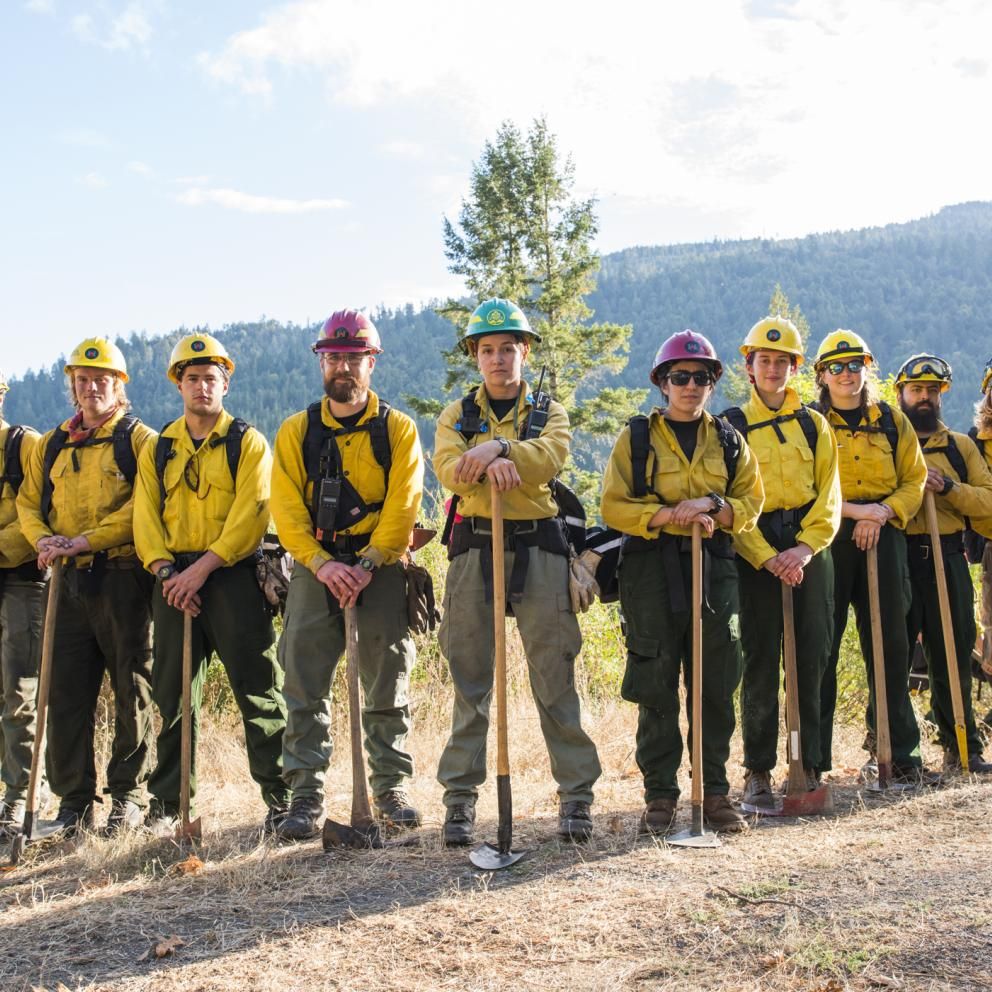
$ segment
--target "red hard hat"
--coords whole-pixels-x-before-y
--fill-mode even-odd
[[[663,342],[656,355],[650,377],[653,384],[660,385],[661,372],[672,363],[683,360],[696,361],[709,365],[716,381],[722,374],[723,368],[710,341],[704,336],[689,329],[673,335]]]
[[[313,352],[328,351],[357,351],[377,354],[382,352],[380,337],[372,321],[359,311],[351,309],[335,311],[325,322],[318,339],[312,347]]]

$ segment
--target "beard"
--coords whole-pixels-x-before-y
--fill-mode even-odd
[[[324,382],[324,393],[333,401],[344,404],[352,404],[358,402],[362,397],[366,389],[365,384],[353,378],[336,377]]]
[[[901,404],[902,409],[916,432],[931,433],[937,430],[940,410],[939,405],[925,405],[909,406]]]

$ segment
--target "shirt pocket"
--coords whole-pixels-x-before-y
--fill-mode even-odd
[[[863,449],[865,453],[862,459],[855,461],[856,467],[861,473],[870,472],[868,476],[861,474],[862,479],[871,478],[878,483],[895,489],[897,485],[897,479],[894,454],[885,433],[880,432],[874,432],[866,435],[868,444]],[[856,448],[855,456],[862,454]]]
[[[709,490],[725,496],[728,490],[728,473],[726,463],[722,455],[708,455],[703,458],[704,476],[706,483],[711,488]]]
[[[814,455],[805,440],[800,443],[783,446],[781,457],[781,476],[785,506],[795,506],[803,504],[816,497]]]
[[[199,498],[205,500],[207,513],[215,520],[226,521],[235,497],[235,484],[228,466],[224,444],[218,447],[220,457],[211,452],[212,457],[201,458]]]
[[[684,466],[676,455],[659,456],[654,464],[653,483],[655,491],[665,505],[673,505],[688,497],[684,480]]]

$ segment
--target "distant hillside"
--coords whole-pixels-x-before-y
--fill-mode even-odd
[[[984,362],[992,352],[987,330],[992,307],[992,203],[971,203],[945,208],[934,216],[904,224],[782,241],[756,240],[627,249],[604,257],[597,292],[590,298],[598,319],[634,324],[630,364],[620,379],[626,384],[643,386],[659,341],[676,330],[689,326],[710,335],[725,361],[737,361],[737,347],[751,324],[763,314],[776,282],[809,318],[814,343],[835,327],[852,328],[866,337],[886,373],[914,350],[936,350],[955,367],[955,387],[946,399],[946,411],[953,426],[963,429],[970,421]],[[273,437],[280,420],[320,395],[319,369],[309,348],[317,329],[270,322],[232,325],[217,333],[238,363],[228,407]],[[375,389],[402,408],[404,395],[435,396],[441,392],[444,372],[442,353],[454,340],[451,326],[432,312],[408,307],[374,314],[387,349],[373,373]],[[155,338],[136,335],[118,341],[127,356],[132,378],[129,390],[136,412],[156,428],[179,414],[179,399],[164,373],[172,345],[186,330]],[[14,381],[5,406],[6,419],[47,428],[67,414],[61,363]],[[432,443],[432,426],[421,424],[425,445]]]

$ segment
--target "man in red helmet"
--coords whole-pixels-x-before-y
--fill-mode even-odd
[[[422,498],[423,458],[413,419],[390,407],[370,389],[371,375],[382,348],[373,322],[356,310],[341,310],[327,320],[313,349],[319,358],[325,397],[282,423],[275,442],[272,484],[272,513],[281,541],[297,562],[289,588],[279,659],[285,671],[284,692],[288,713],[283,749],[284,777],[292,792],[291,810],[276,832],[284,839],[301,840],[317,835],[323,815],[324,782],[332,748],[330,733],[330,690],[337,665],[345,649],[343,608],[358,605],[359,673],[364,692],[363,724],[376,812],[387,822],[400,827],[418,827],[421,819],[402,786],[414,769],[405,745],[410,726],[408,687],[416,652],[408,629],[405,573],[399,560],[407,548]]]

